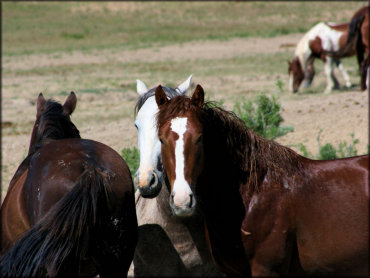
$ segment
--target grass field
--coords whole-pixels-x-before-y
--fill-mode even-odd
[[[63,101],[72,89],[77,93],[78,105],[72,119],[80,130],[83,137],[95,139],[111,146],[120,153],[123,148],[136,145],[136,131],[133,126],[134,117],[133,110],[137,98],[136,89],[136,79],[141,79],[150,87],[160,84],[174,86],[186,79],[190,74],[194,74],[193,87],[199,82],[205,89],[207,96],[215,100],[223,99],[226,107],[231,109],[234,103],[242,97],[249,98],[261,93],[278,95],[282,103],[286,124],[294,126],[295,131],[279,139],[281,143],[293,147],[299,143],[305,143],[312,154],[316,148],[316,137],[319,130],[323,128],[322,139],[335,143],[348,138],[353,131],[360,140],[359,147],[361,154],[367,150],[368,126],[367,112],[368,98],[358,90],[359,79],[355,57],[342,60],[355,86],[348,90],[343,89],[324,96],[325,81],[322,62],[316,61],[316,76],[312,87],[292,96],[287,90],[288,77],[286,60],[292,59],[295,44],[311,26],[320,21],[347,22],[358,8],[366,5],[367,1],[353,2],[298,2],[2,2],[2,191],[4,196],[10,179],[18,166],[27,153],[31,130],[35,115],[35,101],[39,92],[43,92],[45,97]]]

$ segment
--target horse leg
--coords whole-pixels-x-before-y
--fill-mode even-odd
[[[329,57],[327,55],[326,59],[324,69],[327,79],[327,86],[324,92],[326,94],[330,93],[333,90],[331,89],[337,88],[339,87],[339,83],[334,74],[334,65],[333,60]]]
[[[314,65],[314,61],[315,57],[314,56],[310,56],[312,57],[308,58],[306,66],[305,75],[303,86],[305,88],[307,88],[311,86],[315,73]]]
[[[340,60],[336,60],[336,62],[337,66],[341,73],[344,79],[345,79],[347,89],[348,87],[349,89],[352,85],[350,81],[350,79]]]

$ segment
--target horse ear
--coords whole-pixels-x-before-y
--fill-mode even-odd
[[[144,94],[148,91],[147,87],[144,82],[140,81],[142,80],[137,79],[136,82],[137,80],[137,92],[139,95],[143,95]]]
[[[71,115],[73,112],[76,106],[77,100],[75,93],[72,90],[67,98],[64,104],[63,105],[63,110],[64,114],[69,115]]]
[[[192,77],[192,73],[188,78],[187,80],[180,84],[177,88],[180,90],[181,94],[185,94],[189,88],[191,83]]]
[[[156,88],[155,92],[155,96],[156,102],[158,106],[159,107],[168,102],[167,96],[166,95],[161,85],[160,85]]]
[[[204,103],[204,91],[202,87],[198,84],[192,96],[191,101],[192,103],[200,108],[202,108]]]
[[[46,101],[42,93],[40,91],[40,93],[37,100],[37,112],[36,116],[37,118],[42,114],[44,110],[44,106],[46,102]]]

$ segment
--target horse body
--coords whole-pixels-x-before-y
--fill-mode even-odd
[[[130,173],[125,162],[113,149],[99,142],[79,138],[79,132],[68,118],[74,109],[76,100],[75,95],[71,93],[64,106],[52,101],[45,102],[41,93],[38,99],[37,115],[29,150],[29,154],[18,169],[10,184],[9,189],[1,208],[1,251],[4,255],[0,264],[0,276],[92,276],[116,276],[126,275],[134,253],[137,234],[137,222],[135,210],[133,186]],[[72,100],[74,105],[68,104]]]
[[[163,174],[160,143],[157,134],[155,116],[158,110],[154,95],[154,88],[149,91],[143,81],[137,80],[137,90],[140,97],[136,106],[137,116],[135,122],[138,132],[138,144],[140,152],[140,165],[135,175],[135,185],[138,189],[135,196],[137,216],[139,223],[139,235],[132,268],[135,276],[219,276],[223,275],[216,268],[208,251],[204,230],[203,219],[198,215],[185,220],[173,216],[170,210],[168,201],[170,196]],[[191,76],[175,89],[164,87],[168,99],[185,93],[191,84]]]
[[[368,242],[368,219],[367,215],[368,207],[368,192],[367,186],[369,156],[362,156],[348,159],[329,161],[314,161],[300,157],[299,167],[289,175],[285,175],[278,177],[277,183],[272,185],[269,180],[276,180],[270,169],[258,181],[258,192],[246,192],[243,196],[245,208],[245,217],[242,224],[242,236],[245,249],[251,259],[252,273],[259,275],[271,275],[273,270],[290,271],[278,265],[289,266],[292,256],[297,253],[295,270],[300,269],[305,272],[326,273],[345,275],[366,274],[368,270],[368,246],[364,243]]]
[[[339,83],[334,74],[334,65],[337,65],[343,76],[346,82],[346,86],[350,87],[351,85],[348,74],[340,62],[339,58],[333,59],[325,53],[328,51],[338,51],[346,42],[349,23],[337,25],[320,22],[310,29],[302,38],[297,45],[294,58],[289,64],[288,72],[290,76],[289,81],[289,87],[292,92],[297,92],[302,81],[304,81],[304,87],[307,87],[311,85],[315,73],[313,65],[316,58],[320,59],[325,63],[324,67],[327,80],[327,86],[325,90],[326,93],[330,92],[333,88],[339,88]],[[350,55],[355,55],[354,49]]]
[[[256,276],[318,274],[331,275],[368,275],[368,177],[369,155],[329,161],[315,161],[302,157],[290,149],[268,140],[263,139],[247,129],[242,121],[230,112],[204,104],[204,93],[202,88],[198,85],[191,99],[180,95],[170,100],[165,99],[159,85],[156,92],[156,99],[159,107],[158,122],[158,135],[162,142],[162,162],[171,187],[170,207],[174,213],[191,214],[195,200],[204,216],[206,224],[206,233],[214,260],[223,271],[231,275]],[[184,123],[182,132],[171,126],[180,118]],[[182,155],[177,155],[175,150],[180,145]]]

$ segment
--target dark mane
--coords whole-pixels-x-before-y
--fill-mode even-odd
[[[36,149],[41,145],[43,140],[48,139],[53,139],[55,140],[69,138],[81,138],[79,131],[76,127],[72,122],[69,115],[64,114],[62,105],[57,102],[52,100],[48,100],[45,105],[45,110],[41,115],[39,119],[37,130],[35,137],[34,145]]]
[[[244,122],[233,112],[224,110],[223,108],[216,106],[214,102],[206,102],[201,109],[193,105],[190,98],[186,96],[177,96],[170,101],[165,109],[161,109],[157,115],[158,128],[175,117],[184,115],[188,111],[193,111],[203,124],[203,132],[205,149],[209,149],[208,155],[213,156],[209,161],[216,161],[218,156],[227,160],[223,165],[230,165],[230,169],[233,169],[233,174],[238,176],[238,180],[256,188],[258,184],[257,179],[262,172],[266,173],[268,169],[272,170],[274,177],[278,178],[282,173],[287,174],[291,174],[301,167],[299,156],[296,152],[273,141],[262,138],[247,128]],[[214,150],[217,150],[218,154],[216,155]]]
[[[138,112],[144,104],[147,99],[155,95],[155,89],[158,87],[154,87],[144,94],[140,96],[135,106],[135,114],[139,113]],[[170,99],[181,94],[181,93],[178,87],[174,88],[174,89],[169,87],[163,86],[162,87],[163,89],[169,99]]]

